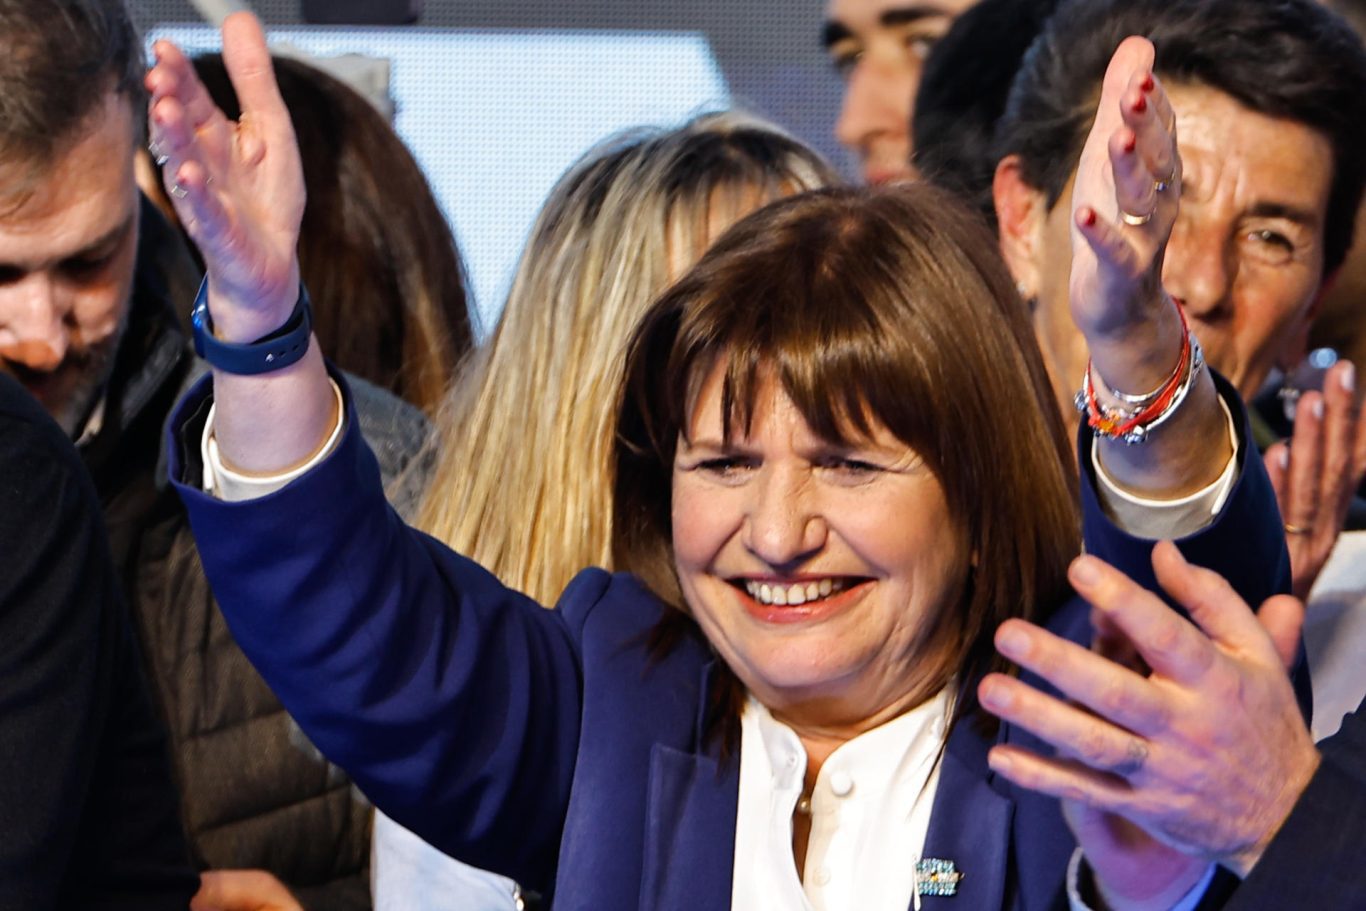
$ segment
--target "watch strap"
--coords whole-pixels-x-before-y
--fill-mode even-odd
[[[214,337],[213,323],[208,305],[207,278],[201,283],[191,314],[195,353],[217,369],[237,375],[256,375],[282,369],[298,361],[307,352],[312,327],[310,299],[304,286],[300,284],[297,302],[288,319],[280,328],[248,344],[225,342]]]

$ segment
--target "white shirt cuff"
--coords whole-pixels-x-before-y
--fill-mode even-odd
[[[1083,851],[1079,846],[1073,853],[1068,866],[1067,875],[1067,892],[1071,911],[1108,911],[1107,906],[1093,908],[1082,899],[1080,888],[1081,871],[1084,860]],[[1195,911],[1211,885],[1216,871],[1216,865],[1211,864],[1200,879],[1179,901],[1170,907],[1167,911]]]
[[[1140,497],[1123,490],[1107,475],[1099,459],[1099,447],[1092,446],[1091,459],[1097,481],[1097,496],[1104,512],[1122,530],[1136,537],[1153,541],[1183,538],[1201,531],[1210,524],[1222,508],[1237,479],[1238,437],[1232,413],[1222,397],[1217,398],[1225,414],[1233,453],[1221,476],[1210,485],[1196,492],[1175,500],[1157,500]]]
[[[223,465],[213,431],[217,404],[211,406],[201,440],[201,453],[203,465],[203,489],[218,499],[227,502],[237,502],[259,498],[275,492],[321,463],[337,446],[345,421],[343,398],[340,388],[335,381],[329,380],[336,396],[338,420],[323,447],[305,463],[285,473],[265,476],[249,476],[231,470]]]

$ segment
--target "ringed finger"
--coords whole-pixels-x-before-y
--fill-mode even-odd
[[[1325,407],[1323,394],[1311,390],[1302,396],[1296,408],[1294,430],[1290,443],[1289,477],[1289,499],[1285,506],[1284,518],[1288,533],[1316,536],[1320,519],[1327,521],[1321,508],[1322,493],[1320,485],[1324,466],[1324,429]]]
[[[1127,226],[1133,228],[1144,228],[1157,213],[1159,201],[1152,172],[1138,148],[1138,135],[1127,125],[1113,133],[1107,146],[1114,180],[1116,202],[1121,221]]]
[[[1138,255],[1118,224],[1101,217],[1094,209],[1088,206],[1080,206],[1075,215],[1075,225],[1099,258],[1125,274],[1137,278],[1145,271],[1146,266],[1138,260]]]
[[[1173,120],[1164,113],[1163,108],[1170,112],[1164,93],[1151,72],[1134,73],[1121,105],[1121,114],[1126,125],[1134,132],[1136,139],[1136,153],[1146,168],[1154,190],[1158,193],[1164,193],[1179,183],[1179,156],[1177,151]]]
[[[1055,748],[1059,754],[1075,759],[1090,768],[1128,778],[1144,771],[1148,756],[1148,745],[1145,739],[1080,708],[1049,696],[1014,678],[994,673],[983,679],[978,690],[979,699],[985,708],[1003,720],[1028,731]]]
[[[1148,734],[1165,727],[1168,717],[1165,702],[1145,677],[1090,650],[1023,621],[1011,620],[1003,624],[996,634],[997,649],[1001,654],[1045,680],[1067,697],[1085,706],[1109,721],[1133,731]],[[1047,699],[1024,683],[1012,680],[1013,685],[1002,682],[1004,689],[994,688],[1001,694],[1026,699],[1036,708],[1044,704],[1016,687]]]

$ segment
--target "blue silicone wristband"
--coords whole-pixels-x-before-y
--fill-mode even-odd
[[[191,315],[195,353],[216,368],[236,375],[257,375],[281,369],[298,361],[307,351],[311,334],[311,305],[306,289],[300,284],[298,300],[288,319],[281,328],[249,344],[228,343],[215,338],[207,297],[207,278],[197,293]]]

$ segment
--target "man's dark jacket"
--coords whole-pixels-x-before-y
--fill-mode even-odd
[[[133,613],[154,694],[168,729],[173,765],[181,794],[184,825],[197,863],[206,868],[265,868],[288,884],[310,911],[342,911],[370,907],[368,879],[371,809],[345,776],[312,748],[235,644],[210,593],[182,506],[164,479],[163,426],[182,389],[206,370],[193,356],[174,308],[189,308],[198,273],[179,235],[144,201],[137,274],[127,329],[118,351],[100,432],[81,448],[102,500],[115,557]],[[426,421],[417,410],[378,389],[355,380],[363,432],[380,455],[387,483],[396,480],[426,438]]]
[[[71,443],[32,397],[11,378],[0,375],[0,908],[33,911],[184,911],[198,884],[185,850],[160,724],[150,703],[102,526],[96,494]]]

